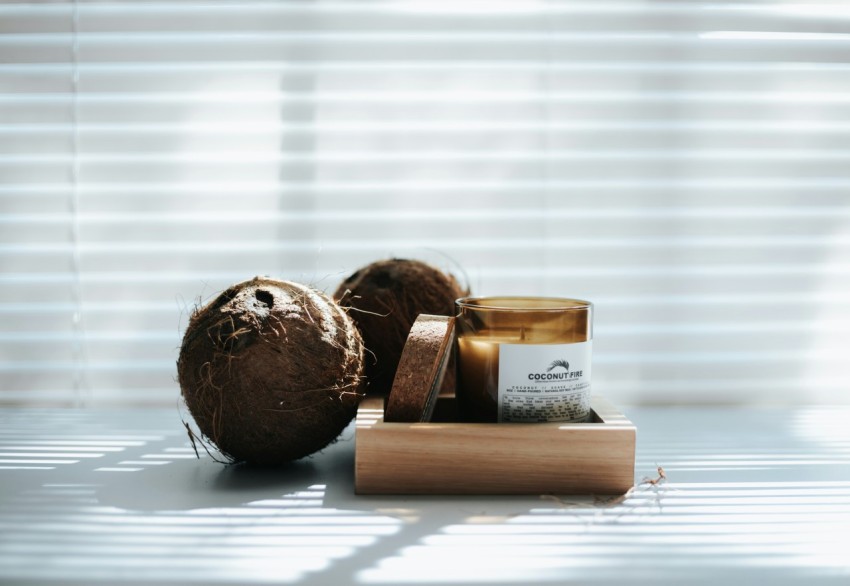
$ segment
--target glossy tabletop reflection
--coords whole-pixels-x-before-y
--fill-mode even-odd
[[[0,584],[254,584],[637,584],[850,584],[850,408],[835,409],[764,410],[657,408],[623,409],[638,428],[637,486],[625,497],[535,495],[520,497],[363,497],[353,493],[354,430],[351,426],[337,443],[313,457],[274,470],[222,465],[203,452],[197,458],[177,410],[0,410]],[[643,477],[658,479],[657,466],[663,466],[667,479],[656,484],[642,483]]]

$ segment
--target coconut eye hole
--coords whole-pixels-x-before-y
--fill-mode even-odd
[[[262,289],[258,289],[255,293],[255,297],[257,301],[264,305],[269,309],[273,308],[274,304],[274,297],[271,292]]]
[[[393,288],[393,286],[397,286],[396,280],[393,277],[388,271],[384,270],[376,272],[373,278],[373,282],[376,288],[384,289]]]

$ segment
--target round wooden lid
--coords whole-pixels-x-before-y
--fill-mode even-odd
[[[453,346],[455,330],[453,317],[422,314],[416,318],[407,339],[387,402],[384,415],[384,422],[425,422],[430,421],[439,391],[442,385]]]

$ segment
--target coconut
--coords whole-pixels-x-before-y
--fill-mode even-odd
[[[323,293],[297,283],[258,277],[231,287],[192,315],[183,339],[177,364],[179,384],[187,406],[204,438],[215,445],[229,461],[241,461],[263,465],[275,465],[307,456],[330,444],[354,417],[362,392],[364,353],[362,340],[355,326],[344,310]]]
[[[457,298],[467,295],[467,291],[462,287],[454,276],[424,262],[405,259],[388,259],[374,262],[355,272],[342,282],[334,293],[334,297],[340,305],[349,309],[349,314],[355,322],[362,335],[367,351],[373,355],[366,358],[365,373],[368,382],[367,393],[375,395],[389,395],[407,337],[416,318],[421,314],[452,316],[456,313],[454,303]],[[451,380],[445,384],[453,387],[455,381]]]

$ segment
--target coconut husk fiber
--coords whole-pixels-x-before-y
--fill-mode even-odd
[[[389,395],[406,340],[416,318],[421,314],[452,316],[456,313],[455,300],[468,294],[454,276],[422,261],[396,258],[374,262],[355,272],[341,283],[333,295],[338,303],[347,309],[362,335],[367,351],[365,362],[365,374],[368,382],[367,393],[371,395]],[[444,386],[454,387],[454,380],[448,376]]]
[[[344,310],[323,293],[294,282],[258,277],[231,287],[192,315],[184,336],[177,365],[179,382],[187,407],[206,440],[213,443],[230,461],[274,465],[301,458],[322,449],[335,439],[353,418],[362,393],[363,381],[364,347],[357,329]]]

